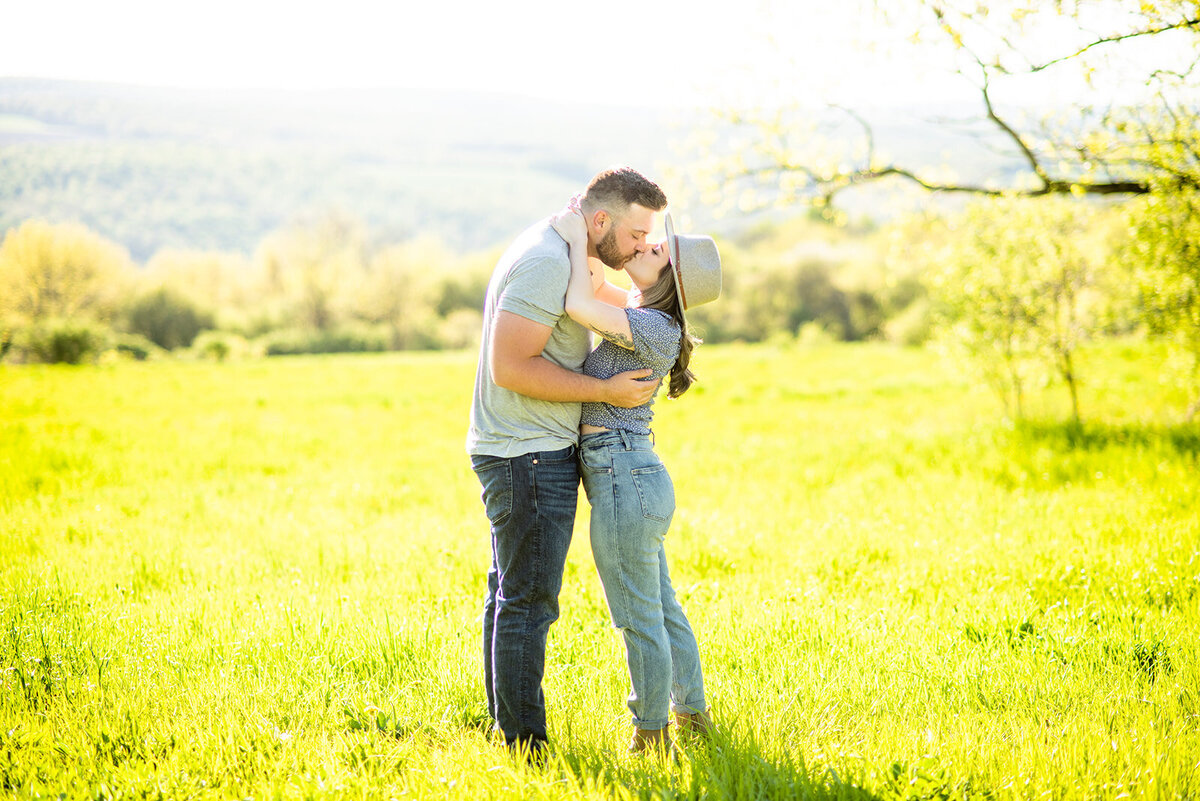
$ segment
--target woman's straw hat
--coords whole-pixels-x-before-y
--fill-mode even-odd
[[[681,308],[685,310],[714,300],[720,295],[722,283],[720,257],[714,240],[709,236],[677,235],[674,230],[673,220],[669,212],[665,216],[665,223],[669,253],[676,280],[675,285]]]

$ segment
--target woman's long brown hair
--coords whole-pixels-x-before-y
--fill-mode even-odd
[[[678,398],[695,382],[696,378],[689,368],[690,359],[695,345],[700,344],[701,340],[695,338],[690,331],[679,304],[678,294],[675,287],[675,271],[669,262],[662,270],[656,281],[641,294],[640,307],[656,309],[670,315],[681,328],[681,337],[679,355],[669,374],[668,398]]]

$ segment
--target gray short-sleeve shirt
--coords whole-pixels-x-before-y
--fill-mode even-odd
[[[502,309],[553,329],[542,354],[549,362],[579,373],[591,345],[588,331],[568,317],[563,308],[570,271],[568,245],[545,220],[524,231],[502,256],[492,275],[485,302],[483,332],[466,444],[468,454],[510,458],[530,452],[561,449],[578,441],[580,403],[542,401],[499,387],[492,381],[488,358],[491,346],[491,335],[496,315]]]

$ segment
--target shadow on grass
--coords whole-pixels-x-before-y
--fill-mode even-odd
[[[1011,489],[1019,488],[1052,490],[1065,485],[1088,486],[1108,475],[1123,475],[1136,470],[1150,475],[1160,461],[1189,463],[1195,461],[1200,453],[1200,424],[1166,425],[1122,424],[1021,421],[1008,431],[997,432],[995,447],[982,449],[972,457],[972,463],[998,485]]]
[[[773,756],[752,740],[735,737],[718,736],[710,745],[688,745],[673,757],[635,756],[591,749],[578,749],[558,752],[553,763],[567,774],[567,778],[582,787],[608,787],[637,799],[708,799],[715,801],[774,799],[843,799],[847,801],[882,801],[882,797],[864,789],[854,777],[840,775],[832,768],[812,769],[801,759],[787,755]]]
[[[1014,427],[1012,442],[1016,445],[1034,445],[1046,447],[1056,451],[1099,451],[1114,447],[1123,448],[1129,447],[1155,451],[1169,451],[1182,455],[1195,456],[1200,453],[1200,423],[1168,425],[1120,424],[1030,421],[1021,421]]]
[[[735,723],[727,730],[718,730],[711,741],[683,743],[669,755],[630,755],[619,746],[598,748],[590,744],[553,744],[541,757],[531,758],[527,752],[508,751],[507,759],[520,775],[530,771],[555,785],[565,783],[589,794],[635,799],[689,799],[711,801],[759,801],[763,799],[805,799],[809,801],[925,801],[994,797],[969,779],[962,782],[930,756],[911,763],[898,762],[880,770],[857,775],[852,768],[811,765],[786,742],[765,744],[760,735]],[[455,732],[478,731],[486,735],[491,721],[471,704],[436,722],[417,724],[405,723],[375,709],[364,714],[345,709],[350,731],[378,732],[382,736],[408,738],[416,735],[444,745],[453,740]],[[363,748],[358,763],[351,757],[351,767],[367,763],[367,752]],[[497,753],[505,752],[501,739],[491,738]],[[876,785],[877,789],[867,789],[867,783]]]
[[[394,739],[405,739],[420,735],[436,741],[445,740],[451,733],[473,731],[486,734],[492,729],[491,719],[481,704],[448,705],[439,719],[410,719],[397,714],[393,708],[389,712],[369,705],[361,709],[348,705],[344,706],[342,712],[347,730],[352,732],[371,733]]]

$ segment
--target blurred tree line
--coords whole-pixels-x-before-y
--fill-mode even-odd
[[[109,353],[143,359],[177,350],[220,358],[237,355],[459,348],[476,342],[492,255],[454,256],[432,238],[385,246],[370,246],[363,224],[341,215],[331,214],[293,224],[264,238],[251,258],[238,254],[167,249],[157,252],[140,270],[125,250],[79,224],[52,224],[32,219],[8,231],[0,247],[0,355],[9,361],[78,362]]]
[[[926,211],[883,226],[831,224],[817,213],[779,223],[764,223],[720,244],[725,274],[721,302],[697,308],[688,317],[706,342],[802,342],[884,340],[910,346],[934,342],[966,357],[1001,398],[1009,415],[1021,417],[1026,389],[1057,377],[1068,388],[1073,416],[1079,420],[1080,347],[1109,336],[1161,337],[1172,348],[1168,380],[1200,395],[1200,192],[1179,187],[1122,201],[1084,201],[1071,197],[981,199],[958,211]],[[153,358],[169,354],[214,358],[336,352],[470,348],[479,342],[484,294],[499,251],[456,256],[432,238],[383,245],[372,243],[364,224],[342,215],[330,214],[297,222],[264,238],[253,255],[163,249],[139,269],[122,248],[81,225],[29,221],[8,231],[0,245],[0,357],[9,362],[78,362],[100,358]]]
[[[362,222],[338,213],[300,220],[265,237],[251,257],[231,253],[164,249],[139,268],[121,247],[81,225],[29,220],[7,232],[0,247],[0,348],[8,361],[81,361],[107,351],[142,359],[172,351],[215,356],[457,348],[472,347],[479,341],[484,295],[499,250],[456,256],[433,237],[386,245],[375,243]],[[786,224],[765,224],[736,239],[722,242],[727,278],[722,303],[710,310],[698,310],[694,319],[709,342],[791,339],[803,330],[827,339],[858,340],[890,336],[884,326],[923,292],[914,274],[892,282],[879,275],[881,234],[872,228],[842,228],[803,218]],[[919,342],[925,335],[919,324],[897,335],[906,342]]]

